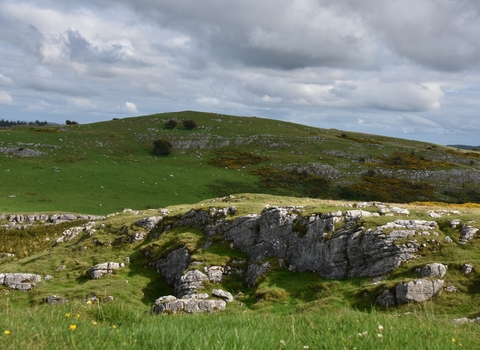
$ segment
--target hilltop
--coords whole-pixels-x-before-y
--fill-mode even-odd
[[[420,142],[337,130],[316,128],[290,123],[253,117],[239,117],[189,111],[183,112],[158,114],[91,124],[37,127],[16,127],[0,131],[0,170],[2,174],[0,211],[9,212],[60,211],[95,214],[105,214],[131,207],[139,209],[156,208],[173,204],[195,203],[203,199],[243,192],[309,197],[400,202],[424,201],[469,202],[479,201],[480,196],[476,188],[480,180],[479,161],[480,153]],[[153,141],[164,138],[173,145],[172,153],[166,158],[152,155]],[[183,129],[180,122],[186,118],[196,121],[197,128],[190,130]],[[165,123],[171,119],[178,121],[179,127],[166,130]]]

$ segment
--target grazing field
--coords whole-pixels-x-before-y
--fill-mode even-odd
[[[0,211],[7,212],[61,211],[94,214],[106,214],[127,208],[144,209],[184,203],[194,203],[203,199],[237,193],[267,193],[292,196],[362,200],[404,201],[421,200],[456,202],[474,202],[480,199],[477,187],[480,181],[480,153],[413,141],[328,129],[322,129],[252,117],[238,117],[196,112],[178,112],[131,118],[91,124],[38,127],[17,127],[0,130]],[[173,146],[171,154],[163,157],[153,155],[153,142],[160,139],[168,140]],[[400,183],[407,193],[397,197],[372,185],[378,177],[384,186],[396,187]],[[180,121],[191,118],[198,126],[194,129],[185,129]],[[164,126],[171,119],[178,120],[178,128],[169,129]]]

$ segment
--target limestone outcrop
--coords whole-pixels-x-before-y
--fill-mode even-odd
[[[91,279],[97,279],[101,278],[106,275],[114,273],[114,269],[115,270],[126,267],[124,263],[108,262],[106,263],[97,264],[87,271],[87,273]]]
[[[41,276],[36,274],[22,273],[0,273],[0,284],[12,289],[15,289],[23,291],[28,291],[35,287],[37,283],[41,281]]]
[[[396,288],[396,299],[398,304],[405,304],[411,302],[422,302],[427,300],[438,293],[442,289],[444,282],[443,280],[433,280],[420,279],[416,280],[403,283],[399,283]]]

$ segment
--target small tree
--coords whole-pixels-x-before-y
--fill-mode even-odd
[[[197,126],[196,122],[191,119],[184,119],[183,121],[183,125],[186,129],[191,130],[196,128]]]
[[[177,126],[177,121],[173,119],[171,119],[167,121],[164,126],[166,130],[167,129],[175,129]]]
[[[169,141],[165,140],[156,140],[155,142],[154,140],[154,145],[153,154],[159,156],[167,156],[171,153],[172,145]]]

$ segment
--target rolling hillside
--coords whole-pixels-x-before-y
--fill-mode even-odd
[[[480,200],[476,187],[480,181],[480,153],[464,151],[433,144],[337,130],[328,130],[254,117],[239,117],[197,112],[178,112],[123,119],[85,125],[38,127],[18,127],[0,130],[0,199],[0,211],[7,212],[61,211],[95,214],[105,214],[131,207],[137,209],[157,208],[167,205],[198,202],[202,199],[246,192],[310,197],[401,202],[422,201],[473,202]],[[153,140],[164,139],[173,143],[173,151],[167,158],[152,155]],[[199,127],[192,130],[182,128],[183,119],[193,119]],[[171,119],[178,121],[178,128],[171,130],[165,129],[165,123]]]

